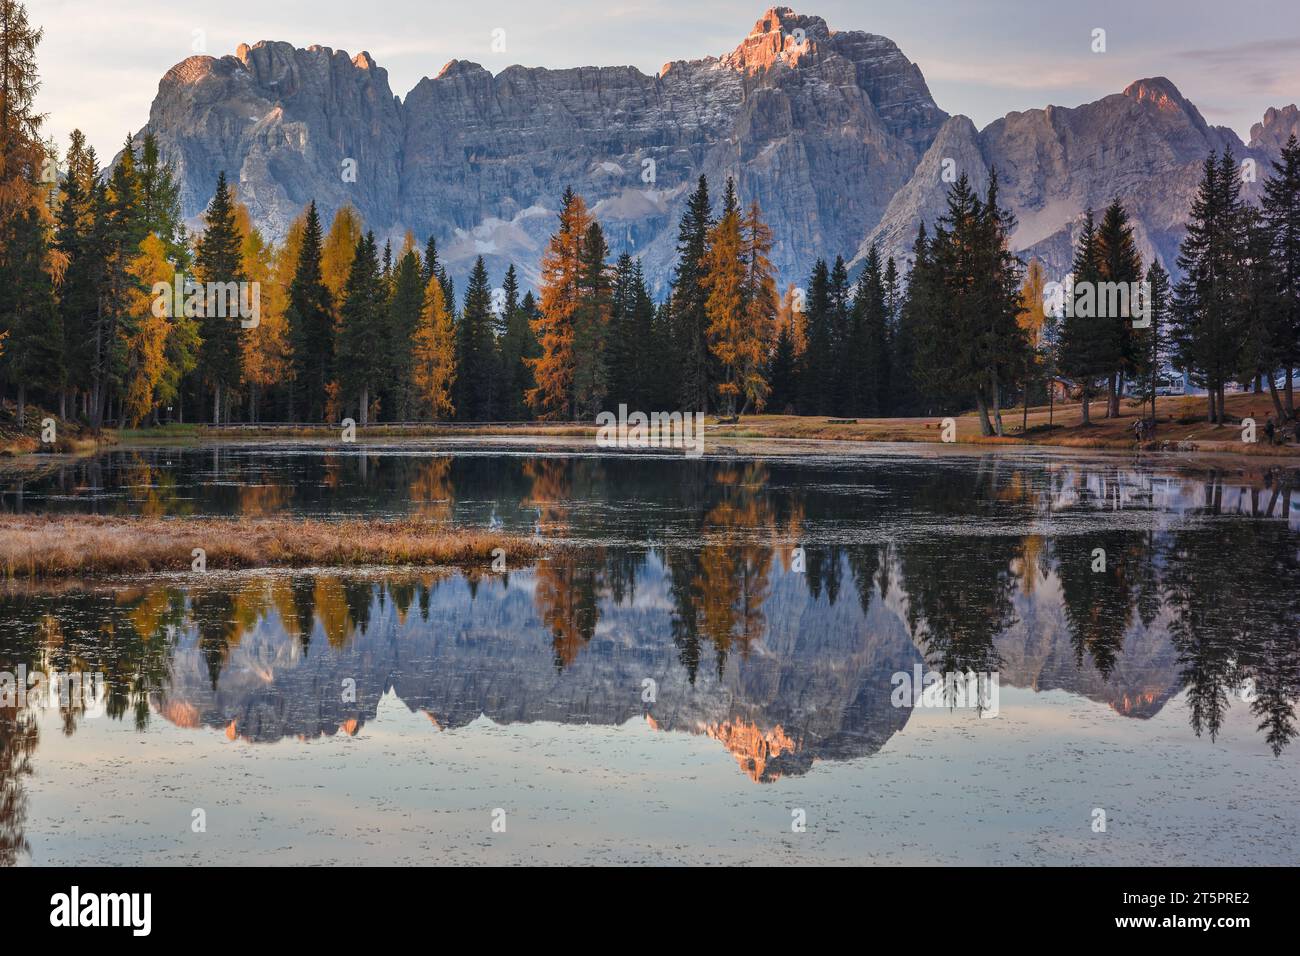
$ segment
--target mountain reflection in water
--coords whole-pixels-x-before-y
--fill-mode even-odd
[[[1125,718],[1149,718],[1185,689],[1192,732],[1214,740],[1228,707],[1249,707],[1264,747],[1279,756],[1294,737],[1300,674],[1300,536],[1292,525],[1293,475],[1171,477],[1108,461],[907,460],[851,466],[779,461],[384,455],[217,455],[172,451],[108,456],[7,486],[3,507],[144,513],[392,513],[413,510],[452,523],[528,528],[569,543],[551,558],[507,573],[284,572],[162,578],[139,584],[11,589],[0,598],[0,669],[105,673],[108,717],[146,728],[154,719],[254,742],[360,732],[389,693],[444,733],[476,721],[619,725],[635,718],[662,732],[704,735],[718,742],[756,783],[806,773],[815,762],[868,758],[906,726],[913,711],[891,704],[892,676],[919,666],[940,671],[996,671],[1003,686],[1064,691],[1103,703]],[[0,863],[23,854],[27,775],[40,738],[32,708],[0,707]],[[62,709],[64,734],[75,733],[82,716],[74,704]],[[1105,553],[1105,571],[1093,571],[1098,548]]]

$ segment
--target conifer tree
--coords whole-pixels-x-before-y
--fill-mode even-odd
[[[631,409],[649,409],[650,352],[654,309],[645,284],[639,261],[626,252],[619,257],[614,270],[607,354],[607,368],[609,379],[607,406],[612,408],[623,402]]]
[[[371,398],[387,371],[385,357],[381,348],[375,346],[382,341],[386,323],[386,301],[378,256],[378,251],[373,232],[368,233],[358,241],[345,287],[337,349],[337,376],[346,401],[357,400],[358,422],[363,426],[370,422]]]
[[[1101,282],[1122,284],[1126,288],[1133,288],[1142,278],[1142,269],[1128,215],[1122,204],[1116,199],[1107,208],[1097,229],[1097,252],[1099,260]],[[1107,365],[1107,389],[1108,401],[1106,417],[1118,417],[1124,379],[1135,369],[1137,345],[1132,327],[1132,303],[1130,298],[1130,315],[1105,315],[1096,325],[1095,334],[1103,336],[1097,347],[1105,350],[1104,360]],[[1114,301],[1107,301],[1108,308]]]
[[[1265,180],[1261,207],[1270,242],[1269,257],[1273,265],[1275,284],[1270,327],[1270,366],[1282,369],[1284,380],[1282,400],[1286,417],[1294,419],[1296,415],[1294,396],[1294,369],[1300,365],[1300,143],[1293,132],[1273,165],[1273,175]],[[1275,379],[1269,376],[1277,402]]]
[[[457,418],[466,421],[484,421],[493,418],[492,397],[492,379],[497,369],[495,340],[492,334],[491,295],[484,261],[480,255],[476,261],[469,278],[462,311],[456,327],[456,372],[454,402]]]
[[[579,303],[574,315],[573,348],[574,365],[573,380],[573,406],[576,414],[580,419],[593,418],[603,408],[608,387],[608,375],[605,358],[609,324],[612,311],[612,279],[607,262],[609,251],[600,224],[592,220],[582,240],[579,265]]]
[[[561,203],[559,229],[552,236],[542,262],[541,298],[532,328],[540,348],[540,354],[529,362],[536,384],[528,393],[528,401],[539,417],[550,420],[573,419],[575,415],[574,398],[574,328],[582,297],[582,264],[584,239],[592,221],[584,200],[567,188]]]
[[[1166,347],[1166,330],[1170,308],[1170,277],[1158,260],[1153,259],[1146,274],[1150,326],[1138,340],[1140,358],[1136,371],[1143,384],[1143,394],[1150,403],[1150,414],[1153,424],[1156,418],[1156,399],[1163,354]]]
[[[888,306],[884,269],[878,246],[874,242],[870,247],[854,293],[849,346],[846,351],[850,365],[847,412],[872,417],[883,415],[889,399]]]
[[[65,262],[58,304],[62,335],[61,352],[60,417],[67,418],[71,413],[70,399],[91,380],[93,357],[91,349],[92,331],[98,298],[97,284],[101,274],[100,261],[94,241],[97,234],[95,223],[99,172],[93,149],[86,146],[81,130],[73,130],[66,159],[67,167],[62,183],[53,243]]]
[[[48,261],[47,226],[41,210],[30,205],[21,216],[9,220],[0,267],[0,331],[5,337],[3,354],[0,358],[0,371],[17,389],[17,424],[24,425],[26,401],[30,389],[56,389],[62,383],[62,330],[51,278],[46,270]]]
[[[312,200],[308,208],[292,282],[288,294],[287,317],[292,357],[294,388],[305,421],[322,422],[326,420],[326,385],[333,379],[336,328],[333,297],[324,280],[321,227],[316,205]],[[339,290],[344,293],[346,282]]]
[[[767,373],[770,389],[767,404],[768,410],[775,414],[786,414],[792,411],[796,397],[795,390],[795,368],[796,358],[791,330],[787,325],[779,329]]]
[[[912,247],[913,261],[898,325],[898,338],[895,361],[898,368],[907,369],[910,388],[909,399],[916,403],[905,407],[931,415],[936,406],[945,409],[954,397],[952,383],[946,374],[945,347],[940,328],[941,293],[939,270],[933,258],[933,243],[922,221]]]
[[[741,343],[740,381],[745,411],[752,407],[759,410],[765,408],[770,392],[770,385],[766,376],[767,365],[775,342],[775,330],[778,305],[774,271],[769,256],[773,243],[772,229],[763,221],[758,202],[754,199],[742,221],[742,261],[745,271],[743,283],[744,331]]]
[[[422,283],[420,258],[413,249],[408,249],[398,260],[392,271],[390,282],[392,292],[387,308],[387,322],[384,337],[373,346],[386,354],[389,368],[385,391],[389,396],[389,406],[393,408],[397,419],[408,420],[415,408],[411,344],[421,321],[426,289]]]
[[[531,321],[534,306],[531,292],[525,294],[523,301],[518,298],[518,279],[512,263],[508,268],[503,285],[505,292],[505,329],[500,341],[502,385],[501,416],[508,420],[526,420],[531,414],[525,396],[534,385],[529,362],[536,359],[540,351],[533,333]]]
[[[1219,156],[1212,153],[1204,163],[1201,181],[1178,257],[1178,265],[1182,275],[1174,290],[1170,330],[1178,365],[1189,370],[1194,382],[1206,388],[1209,422],[1217,424],[1225,423],[1224,387],[1238,370],[1243,334],[1241,295],[1245,254],[1244,221],[1240,197],[1241,183],[1230,147]]]
[[[412,377],[417,405],[422,412],[436,421],[450,419],[455,413],[452,396],[456,373],[455,362],[455,328],[443,297],[442,284],[438,276],[431,274],[425,287],[423,307],[418,326],[412,339]]]
[[[745,292],[746,270],[740,213],[734,200],[733,180],[728,179],[723,213],[708,233],[704,261],[705,312],[709,322],[706,331],[709,347],[721,370],[721,378],[717,385],[719,408],[728,416],[734,416],[742,390],[742,375],[746,357]]]
[[[832,415],[834,375],[835,370],[833,331],[834,323],[830,272],[824,260],[819,258],[814,265],[809,281],[806,299],[806,325],[807,345],[798,369],[799,389],[799,414],[804,415]]]
[[[108,416],[110,399],[122,385],[125,368],[124,342],[133,334],[134,318],[131,311],[130,295],[135,282],[128,270],[145,235],[138,212],[138,185],[134,155],[128,144],[115,165],[107,184],[96,190],[93,235],[89,243],[96,273],[96,302],[92,318],[90,421],[97,430]]]
[[[702,174],[680,220],[677,245],[678,261],[674,270],[671,293],[672,324],[679,383],[679,401],[682,409],[690,411],[709,411],[713,384],[707,332],[709,321],[705,306],[707,298],[705,256],[708,235],[712,222],[707,180]]]
[[[144,230],[157,236],[163,244],[167,257],[180,268],[188,268],[189,251],[184,241],[184,231],[181,214],[180,189],[171,166],[162,160],[155,133],[147,132],[143,139],[140,152],[139,178],[140,215]]]
[[[152,231],[140,244],[139,255],[130,263],[129,272],[136,281],[130,295],[130,308],[136,320],[132,334],[126,342],[126,377],[123,401],[123,421],[133,427],[138,426],[156,408],[158,388],[166,369],[166,342],[173,305],[170,301],[163,307],[156,308],[152,290],[155,283],[172,284],[175,270],[168,258],[163,240]]]
[[[1099,246],[1093,212],[1088,209],[1076,248],[1072,268],[1073,285],[1067,291],[1068,298],[1060,332],[1059,364],[1061,371],[1075,381],[1080,388],[1082,423],[1087,426],[1091,421],[1091,403],[1099,378],[1108,372],[1113,354],[1110,343],[1108,322],[1095,314],[1095,291],[1102,274]]]
[[[201,339],[200,365],[213,393],[213,424],[220,424],[225,416],[231,392],[241,379],[240,321],[237,308],[219,308],[216,297],[208,294],[200,324]],[[201,281],[208,284],[209,293],[215,283],[244,282],[241,251],[242,238],[236,225],[234,205],[224,171],[219,175],[215,194],[205,214],[205,230],[198,243],[195,265]]]

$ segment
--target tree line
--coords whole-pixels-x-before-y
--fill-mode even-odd
[[[480,256],[459,299],[433,239],[379,242],[350,205],[337,210],[327,230],[311,201],[277,243],[262,235],[223,172],[195,236],[182,223],[178,182],[152,134],[127,143],[106,174],[81,132],[73,131],[64,157],[40,137],[35,50],[41,38],[17,0],[0,0],[4,28],[0,58],[0,383],[14,395],[20,422],[31,399],[87,424],[278,420],[318,423],[412,420],[586,420],[609,408],[874,417],[977,411],[984,434],[1003,434],[1005,409],[1048,401],[1063,381],[1081,397],[1085,423],[1098,396],[1108,417],[1118,415],[1122,396],[1152,397],[1164,362],[1186,371],[1208,394],[1208,418],[1223,423],[1225,386],[1235,381],[1270,390],[1278,418],[1294,419],[1293,374],[1300,361],[1300,147],[1292,135],[1266,181],[1258,208],[1242,200],[1243,174],[1230,150],[1207,157],[1173,279],[1158,261],[1142,264],[1127,211],[1115,200],[1097,220],[1089,209],[1075,248],[1068,308],[1051,307],[1042,263],[1025,263],[1009,249],[1016,219],[1001,203],[996,170],[981,196],[964,175],[949,187],[945,215],[918,230],[906,274],[873,244],[854,278],[843,258],[816,261],[804,286],[778,290],[769,256],[774,238],[756,202],[744,207],[730,178],[716,213],[703,175],[685,205],[668,294],[656,303],[636,256],[612,257],[601,226],[581,196],[566,190],[533,296],[511,264],[495,290]],[[1099,284],[1141,285],[1150,322],[1077,307]],[[210,287],[243,282],[261,290],[255,321],[213,306]],[[168,285],[199,292],[196,307],[164,308],[154,290]]]

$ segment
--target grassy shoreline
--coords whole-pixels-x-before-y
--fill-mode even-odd
[[[0,571],[6,579],[37,579],[129,573],[169,572],[192,573],[195,549],[203,549],[206,570],[290,567],[448,566],[489,571],[495,549],[502,548],[511,567],[538,557],[545,550],[541,541],[525,536],[477,529],[455,530],[421,519],[328,521],[292,518],[193,518],[169,519],[86,516],[40,516],[0,515]]]
[[[1233,423],[1216,427],[1205,422],[1203,397],[1168,397],[1157,400],[1157,436],[1140,450],[1166,452],[1190,458],[1203,456],[1300,459],[1300,447],[1293,438],[1281,446],[1266,444],[1263,425],[1273,410],[1268,394],[1234,393],[1227,396],[1227,412]],[[1053,447],[1129,451],[1139,450],[1131,429],[1134,420],[1149,413],[1149,406],[1124,401],[1117,419],[1104,419],[1104,402],[1093,402],[1093,423],[1083,426],[1080,404],[1032,407],[1027,416],[1020,407],[1003,410],[1004,436],[982,436],[974,412],[955,416],[957,446]],[[748,415],[735,424],[721,424],[714,416],[706,422],[705,441],[763,439],[795,439],[817,442],[940,444],[940,415],[912,418],[843,419],[826,416]],[[340,428],[323,425],[268,427],[241,424],[227,427],[187,424],[104,432],[101,445],[186,445],[210,442],[270,442],[338,440]],[[596,438],[595,424],[533,422],[529,423],[432,423],[412,425],[378,424],[357,428],[357,442],[409,438]],[[1254,417],[1259,440],[1252,445],[1241,441],[1240,419]],[[93,451],[101,446],[87,438],[76,451]],[[39,448],[11,448],[9,454],[23,457]]]

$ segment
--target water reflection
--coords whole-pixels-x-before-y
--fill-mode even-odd
[[[1004,685],[1068,692],[1107,704],[1123,718],[1147,719],[1186,689],[1191,733],[1215,740],[1228,707],[1249,707],[1264,746],[1279,756],[1295,736],[1300,674],[1300,538],[1291,521],[1294,474],[1163,476],[1115,462],[1056,464],[990,458],[952,462],[907,460],[870,467],[778,461],[311,454],[199,456],[169,451],[73,465],[5,492],[6,506],[85,507],[176,515],[216,511],[384,513],[408,508],[441,521],[522,526],[571,543],[554,557],[506,575],[280,573],[159,581],[132,587],[12,589],[0,597],[0,668],[106,674],[107,716],[145,730],[154,719],[256,742],[360,732],[390,692],[444,732],[475,721],[619,724],[639,718],[658,730],[711,737],[758,783],[806,772],[816,761],[866,758],[907,725],[911,710],[890,704],[891,675],[921,665],[941,671],[998,671]],[[32,707],[0,707],[0,863],[14,863],[25,851],[26,784],[40,735]],[[72,705],[61,711],[63,734],[74,734],[83,715]]]

